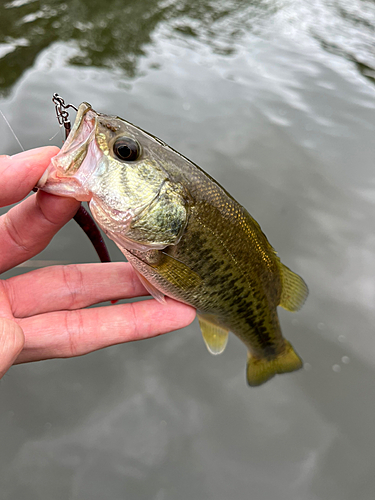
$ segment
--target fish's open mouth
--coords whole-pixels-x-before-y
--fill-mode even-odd
[[[95,134],[97,114],[92,109],[91,105],[87,103],[82,103],[78,109],[76,118],[72,129],[59,154],[52,159],[52,164],[58,169],[63,170],[66,175],[73,175],[80,167],[87,153],[87,149]]]
[[[98,115],[88,103],[82,103],[78,109],[76,118],[71,131],[61,150],[56,156],[52,158],[50,164],[39,181],[37,187],[43,190],[54,194],[73,197],[80,201],[87,201],[91,199],[91,195],[86,188],[87,182],[92,174],[98,158],[100,154],[95,142],[95,136],[97,125],[97,119]]]

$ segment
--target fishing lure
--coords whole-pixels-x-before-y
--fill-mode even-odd
[[[101,262],[109,262],[111,261],[107,247],[97,226],[93,219],[86,209],[81,205],[77,212],[73,218],[86,234],[93,245]],[[54,103],[55,107],[56,116],[60,126],[64,126],[65,132],[65,140],[67,139],[71,130],[71,122],[70,122],[68,109],[72,108],[76,111],[78,111],[77,107],[72,104],[66,104],[63,98],[56,93],[53,93],[52,102]]]

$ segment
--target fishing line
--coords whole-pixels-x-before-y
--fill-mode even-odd
[[[59,130],[48,140],[51,141],[58,135],[62,128],[62,124],[61,126],[60,124],[59,129]]]
[[[9,128],[17,142],[22,150],[22,151],[26,151],[25,150],[22,145],[14,131],[9,122],[0,108],[0,113],[4,119]]]

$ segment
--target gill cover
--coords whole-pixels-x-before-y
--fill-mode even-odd
[[[174,181],[164,167],[163,148],[153,137],[122,119],[97,113],[91,107],[88,103],[82,103],[79,107],[74,125],[60,152],[51,161],[50,165],[37,186],[50,193],[74,197],[80,201],[89,201],[91,212],[100,226],[121,248],[142,250],[153,249],[162,249],[169,245],[177,244],[186,226],[188,218],[188,196],[181,183]],[[159,155],[155,155],[155,149],[159,151]]]

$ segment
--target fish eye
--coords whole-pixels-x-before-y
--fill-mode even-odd
[[[126,161],[135,161],[140,155],[141,149],[139,144],[137,141],[127,137],[121,137],[116,140],[113,146],[113,151],[116,156],[121,160]]]

